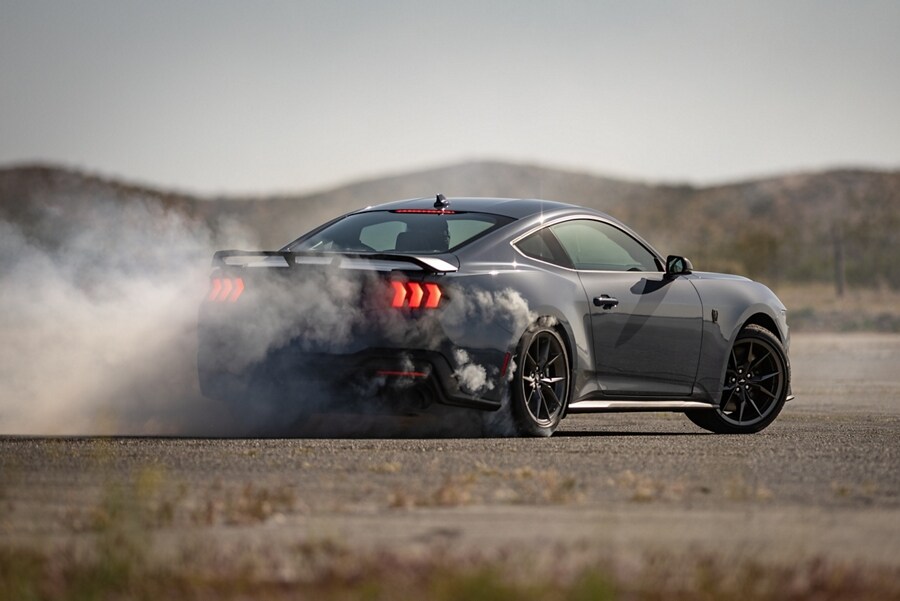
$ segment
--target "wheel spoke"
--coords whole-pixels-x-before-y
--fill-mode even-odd
[[[544,367],[546,368],[551,366],[556,360],[560,358],[561,354],[558,353],[548,360]]]
[[[732,393],[728,395],[728,397],[723,399],[723,401],[720,406],[723,410],[730,403],[733,398],[735,394],[737,389],[736,387],[732,387],[731,392]]]
[[[780,372],[777,371],[772,373],[761,376],[756,376],[750,380],[752,383],[757,384],[759,383],[780,375]]]
[[[545,402],[544,396],[539,386],[535,391],[535,398],[536,396],[535,404],[535,408],[534,415],[540,420],[540,413],[541,407]]]
[[[535,395],[536,389],[532,388],[526,399],[525,403],[527,408],[533,413],[532,409],[531,408],[531,403],[532,399]]]
[[[747,395],[747,399],[751,405],[757,413],[759,417],[762,417],[762,413],[757,406],[750,395]]]
[[[531,367],[537,366],[537,361],[531,356],[530,351],[532,349],[528,349],[530,350],[526,351],[525,358],[526,360],[531,362]],[[526,364],[526,365],[522,367],[527,367],[527,362]]]
[[[765,388],[757,385],[755,387],[758,391],[763,393],[773,399],[777,399],[776,395],[775,395]]]
[[[554,405],[554,410],[559,407],[561,403],[558,397],[552,387],[548,386],[544,386],[546,394],[542,396],[549,396]],[[547,409],[547,418],[549,419],[551,414],[550,410],[545,401],[545,406]]]
[[[747,396],[745,391],[741,390],[741,400],[739,410],[738,422],[743,422],[743,416],[745,407],[747,403]]]
[[[538,347],[537,352],[539,360],[539,365],[544,366],[548,360],[550,349],[550,339],[542,336],[538,341],[537,345]],[[544,343],[542,346],[541,344],[542,339]]]
[[[772,354],[768,350],[764,355],[753,362],[753,364],[748,367],[748,371],[752,372],[754,370],[767,358]]]

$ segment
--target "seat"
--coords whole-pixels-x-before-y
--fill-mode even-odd
[[[407,231],[398,233],[395,244],[395,250],[401,252],[424,251],[432,251],[435,245],[426,232],[414,231]]]

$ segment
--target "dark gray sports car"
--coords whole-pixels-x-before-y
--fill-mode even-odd
[[[290,425],[314,412],[341,407],[353,411],[424,412],[435,403],[479,410],[497,433],[550,436],[567,414],[618,411],[681,411],[697,425],[717,433],[759,432],[774,420],[790,397],[789,338],[785,307],[766,286],[743,277],[695,271],[683,256],[663,256],[633,231],[610,216],[585,208],[546,200],[451,198],[440,195],[367,207],[329,222],[276,251],[219,251],[214,256],[210,291],[199,312],[199,374],[203,394],[232,403],[248,420]]]

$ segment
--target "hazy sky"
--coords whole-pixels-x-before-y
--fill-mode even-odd
[[[900,1],[545,1],[260,1],[0,0],[0,165],[41,159],[166,187],[206,193],[310,190],[368,176],[483,158],[530,162],[633,178],[704,183],[785,171],[845,165],[900,168]]]

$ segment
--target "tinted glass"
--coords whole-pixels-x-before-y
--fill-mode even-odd
[[[545,228],[524,238],[516,243],[516,247],[525,255],[539,260],[565,267],[571,268],[572,264],[560,245],[551,232],[549,228]]]
[[[575,220],[557,224],[550,227],[572,261],[576,269],[610,271],[659,271],[660,269],[654,256],[650,251],[625,232],[608,223],[591,220]]]
[[[507,217],[481,213],[412,213],[381,211],[373,211],[349,215],[292,243],[286,249],[292,251],[307,250],[341,252],[412,252],[420,254],[435,254],[454,250],[513,220]]]

